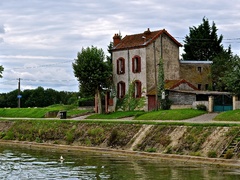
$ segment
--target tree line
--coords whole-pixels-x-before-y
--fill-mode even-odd
[[[46,107],[50,105],[57,104],[77,104],[78,100],[78,93],[75,92],[57,91],[53,89],[44,89],[43,87],[39,87],[35,89],[28,89],[21,92],[21,96],[20,100],[21,104],[21,107],[25,108],[30,107]],[[18,89],[17,89],[10,92],[0,94],[0,108],[2,108],[9,107],[14,108],[18,107]]]

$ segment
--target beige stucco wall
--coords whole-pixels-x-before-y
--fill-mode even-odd
[[[155,87],[155,66],[157,67],[156,70],[157,75],[158,73],[158,66],[161,56],[163,60],[164,70],[164,76],[165,80],[174,80],[179,79],[179,66],[180,68],[179,61],[179,48],[168,36],[164,35],[162,35],[154,42],[147,47],[147,58],[146,56],[147,62],[147,90],[149,90]],[[155,65],[154,56],[154,51],[156,54],[156,63]],[[154,46],[155,44],[155,48],[154,50]],[[162,46],[161,44],[162,41]]]
[[[126,94],[127,92],[129,87],[129,83],[133,82],[133,81],[137,80],[141,81],[142,85],[143,93],[144,97],[146,94],[147,81],[146,74],[146,48],[137,48],[139,49],[134,49],[119,51],[114,52],[113,55],[113,79],[116,90],[117,88],[117,83],[121,81],[125,82],[126,88]],[[133,73],[132,70],[132,58],[136,55],[137,55],[141,57],[141,72],[139,73]],[[117,60],[121,57],[125,59],[125,73],[123,74],[118,75],[117,72],[117,63],[116,65]],[[146,105],[143,109],[147,111],[148,105],[146,100]]]
[[[202,85],[200,90],[209,90],[204,88],[207,83],[209,87],[211,87],[210,68],[211,64],[195,63],[180,63],[180,79],[184,79],[190,82],[195,86],[198,87],[198,84],[200,84]],[[198,67],[201,67],[201,72],[198,71]]]

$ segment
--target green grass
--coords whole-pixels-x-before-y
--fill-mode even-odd
[[[217,115],[214,119],[214,120],[219,121],[240,121],[240,111],[239,109],[237,110],[223,112]]]
[[[207,113],[204,111],[197,110],[191,109],[177,109],[173,110],[163,110],[150,112],[136,111],[129,111],[125,112],[121,111],[109,113],[110,114],[94,114],[86,118],[89,119],[106,119],[104,120],[111,119],[118,119],[126,117],[136,117],[133,119],[138,120],[182,120],[187,119],[201,115]]]
[[[192,118],[206,113],[206,111],[202,111],[193,109],[174,109],[172,110],[163,110],[155,111],[147,113],[144,114],[135,118],[135,120],[182,120]]]
[[[86,110],[82,110],[76,109],[76,107],[68,105],[54,105],[44,108],[0,108],[0,117],[6,117],[25,118],[44,118],[44,117],[47,112],[58,111],[67,111],[67,116],[68,116],[85,113],[88,111]]]
[[[120,111],[116,111],[118,112],[114,112],[107,114],[94,114],[87,117],[87,119],[118,119],[126,117],[129,117],[138,116],[145,113],[146,112],[140,111],[124,111],[126,112]]]

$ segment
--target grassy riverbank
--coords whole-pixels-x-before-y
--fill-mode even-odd
[[[50,106],[43,108],[36,108],[38,107],[32,108],[0,108],[0,117],[5,117],[24,118],[42,118],[46,117],[48,113],[54,113],[56,116],[59,111],[66,111],[68,116],[69,117],[73,115],[82,114],[87,112],[87,110],[79,110],[78,107],[70,105],[52,105],[54,106]]]
[[[123,121],[119,122],[114,121],[104,122],[104,120],[99,122],[90,120],[81,121],[61,120],[24,120],[6,121],[0,121],[0,139],[5,140],[13,140],[40,143],[59,144],[63,145],[82,146],[100,148],[104,148],[128,150],[143,152],[150,152],[167,154],[188,155],[192,156],[211,157],[217,158],[221,156],[224,150],[230,145],[233,140],[239,141],[238,133],[240,130],[240,126],[220,126],[205,124],[187,124],[179,126],[174,123],[154,123],[152,124],[148,121],[144,121],[148,124],[143,124],[142,121],[138,121],[134,120],[135,123],[128,123],[128,121]],[[239,152],[235,152],[231,149],[229,149],[228,156],[224,154],[222,158],[230,158],[239,159]]]

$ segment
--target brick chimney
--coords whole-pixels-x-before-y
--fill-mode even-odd
[[[115,34],[113,38],[113,45],[114,47],[118,45],[119,44],[121,40],[121,36],[119,34]]]

